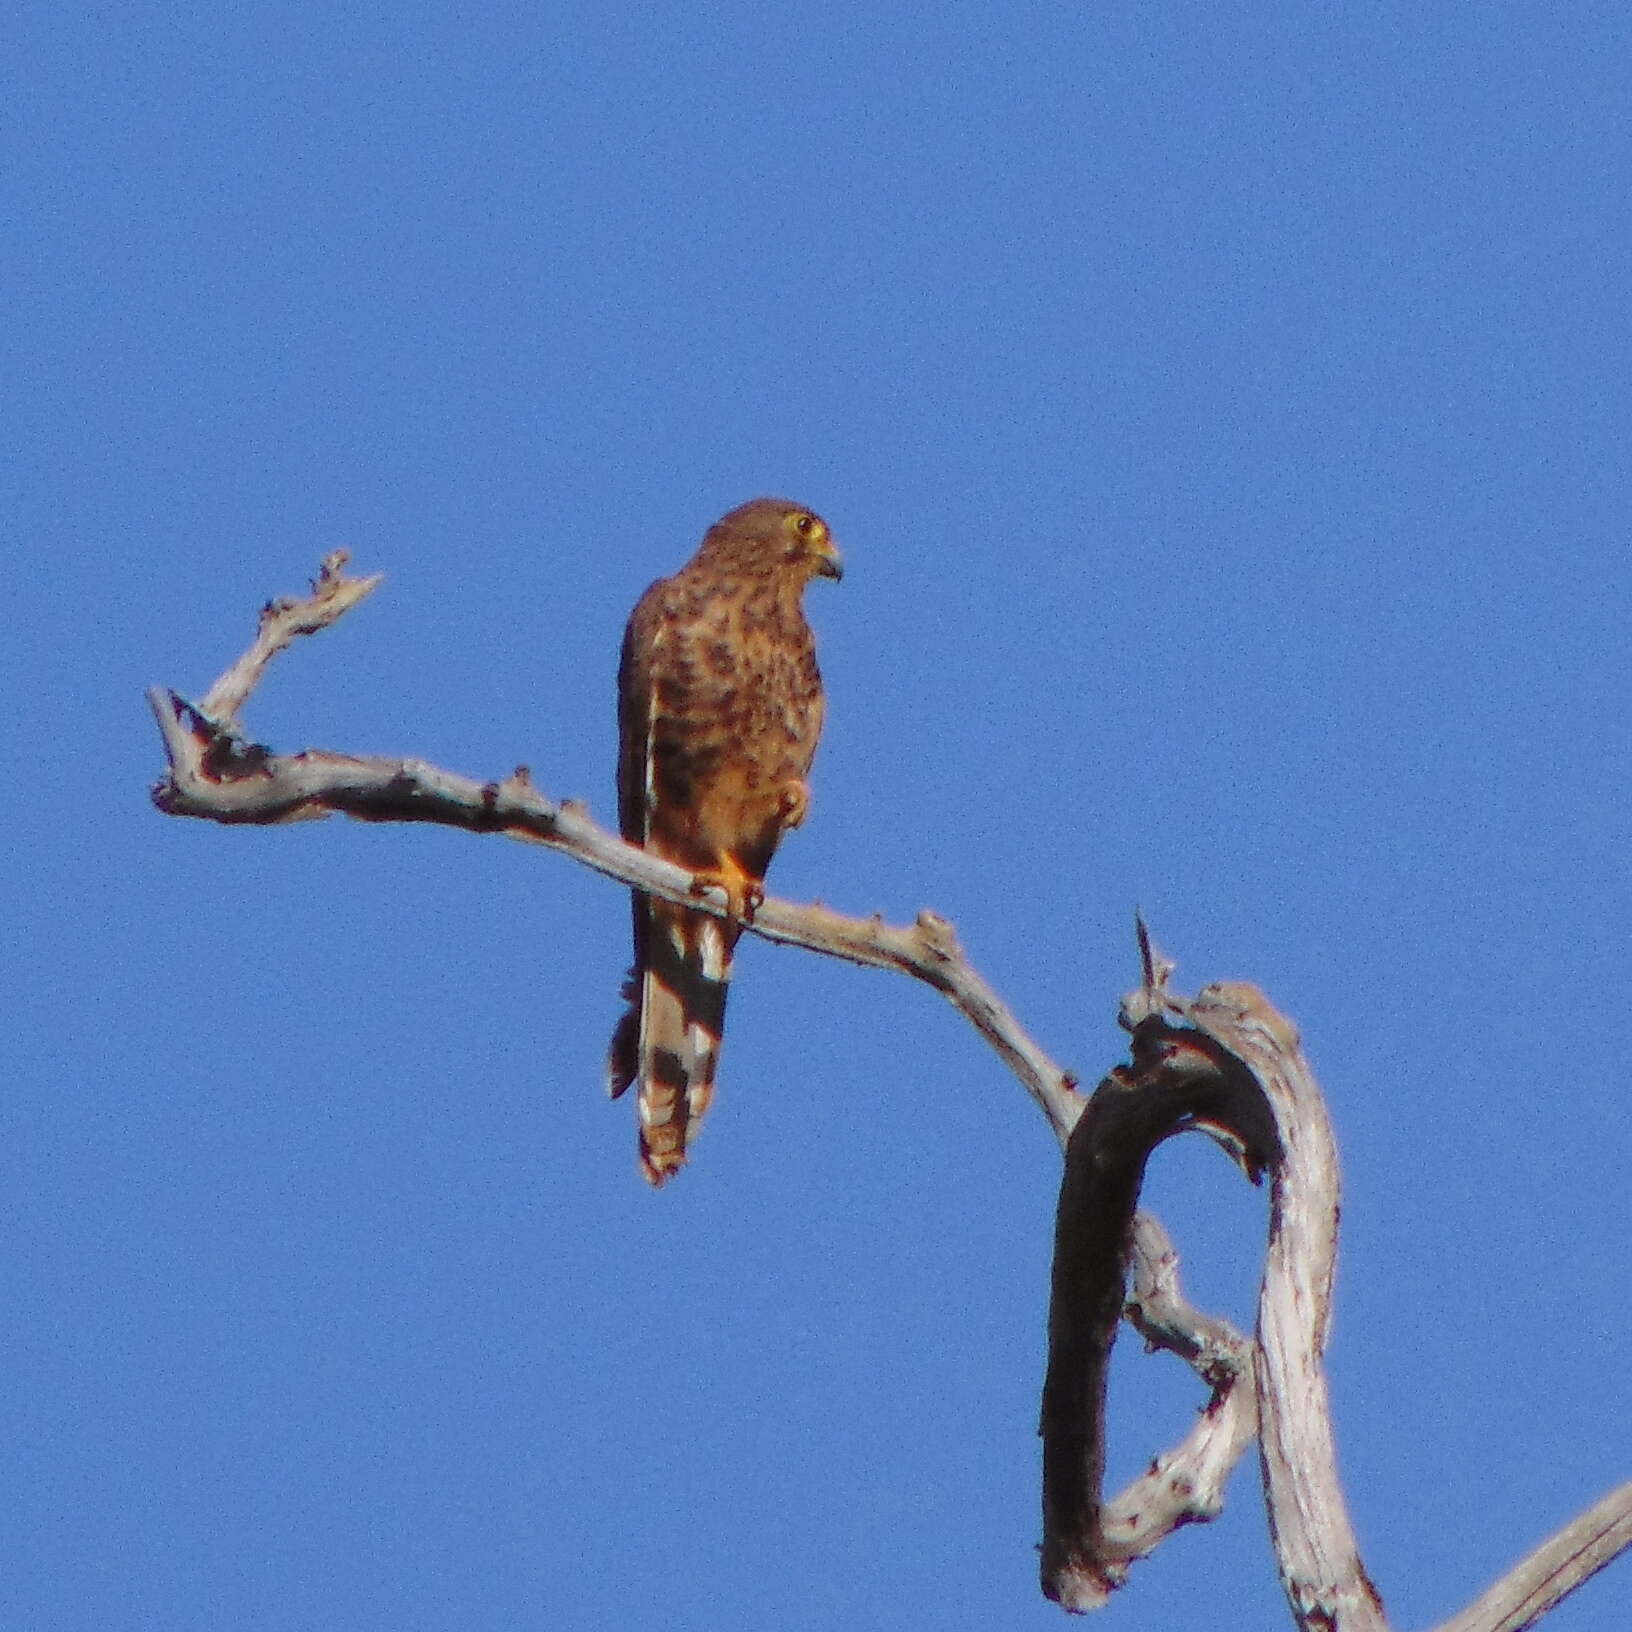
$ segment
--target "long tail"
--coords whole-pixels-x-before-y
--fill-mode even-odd
[[[690,1139],[712,1098],[737,933],[719,918],[651,900],[637,942],[637,962],[623,993],[630,1005],[614,1033],[607,1063],[607,1087],[613,1098],[638,1083],[639,1145],[641,1169],[649,1182],[658,1187],[684,1165]]]

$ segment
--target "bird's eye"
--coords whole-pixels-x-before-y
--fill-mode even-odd
[[[814,525],[814,520],[809,514],[800,514],[795,520],[795,528],[802,535],[807,536],[812,532]]]

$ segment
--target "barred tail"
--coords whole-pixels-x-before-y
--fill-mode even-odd
[[[715,917],[656,901],[649,903],[636,965],[624,994],[631,1004],[615,1031],[608,1059],[607,1086],[614,1098],[634,1083],[638,1085],[640,1163],[647,1181],[659,1187],[685,1163],[689,1141],[712,1098],[737,931]]]

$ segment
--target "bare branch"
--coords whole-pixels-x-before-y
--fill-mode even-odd
[[[1188,1363],[1204,1380],[1215,1386],[1251,1372],[1253,1345],[1226,1320],[1201,1313],[1183,1297],[1178,1274],[1179,1257],[1162,1223],[1150,1212],[1140,1209],[1134,1216],[1130,1238],[1129,1263],[1132,1284],[1123,1316],[1145,1341],[1148,1351],[1167,1350]],[[1249,1411],[1248,1418],[1255,1432],[1255,1412]]]
[[[663,898],[724,916],[727,898],[718,888],[698,892],[693,874],[639,849],[597,825],[581,804],[551,801],[534,788],[524,768],[500,782],[481,783],[410,759],[363,758],[318,750],[283,756],[243,738],[236,715],[273,657],[298,635],[326,628],[370,592],[380,579],[348,579],[341,572],[346,556],[339,552],[326,560],[309,599],[276,601],[264,611],[257,639],[196,706],[160,687],[148,692],[169,759],[169,772],[153,789],[154,803],[166,813],[236,824],[279,824],[337,813],[372,822],[426,822],[544,844],[614,879]],[[887,926],[880,917],[851,918],[814,906],[766,898],[748,928],[763,937],[862,965],[897,970],[925,982],[944,994],[996,1051],[1035,1099],[1063,1144],[1084,1103],[1073,1078],[1045,1054],[965,956],[948,921],[925,910],[911,926]]]
[[[1042,1582],[1044,1594],[1074,1611],[1096,1608],[1126,1579],[1127,1567],[1184,1522],[1212,1517],[1219,1509],[1223,1481],[1253,1434],[1253,1411],[1238,1383],[1252,1374],[1244,1341],[1224,1322],[1205,1322],[1176,1305],[1166,1308],[1173,1347],[1197,1367],[1215,1392],[1190,1439],[1114,1502],[1102,1505],[1105,1394],[1110,1352],[1124,1305],[1124,1270],[1130,1253],[1143,1258],[1144,1290],[1137,1319],[1146,1332],[1164,1336],[1163,1306],[1150,1298],[1170,1276],[1171,1248],[1152,1220],[1135,1225],[1135,1207],[1149,1154],[1166,1138],[1184,1130],[1218,1131],[1255,1177],[1276,1157],[1275,1131],[1247,1074],[1224,1051],[1194,1030],[1179,1030],[1154,1013],[1134,1027],[1131,1066],[1116,1068],[1096,1089],[1068,1144],[1057,1218],[1041,1433],[1044,1440]]]
[[[274,656],[287,648],[298,635],[316,633],[332,624],[372,592],[383,580],[383,574],[360,579],[346,576],[342,570],[349,561],[349,552],[339,549],[325,558],[307,599],[280,598],[263,606],[257,636],[251,647],[217,681],[198,708],[203,715],[223,727],[233,727],[244,704]]]
[[[1339,1173],[1329,1119],[1294,1026],[1248,983],[1209,986],[1185,1010],[1188,1020],[1250,1072],[1273,1118],[1279,1153],[1272,1165],[1270,1237],[1259,1303],[1257,1380],[1261,1455],[1270,1520],[1282,1581],[1300,1626],[1334,1632],[1370,1632],[1387,1627],[1379,1596],[1362,1565],[1337,1473],[1335,1443],[1322,1358],[1329,1327],[1338,1224]]]
[[[1177,1270],[1178,1258],[1162,1225],[1152,1214],[1140,1210],[1133,1219],[1129,1254],[1133,1285],[1123,1316],[1144,1337],[1148,1349],[1167,1349],[1186,1361],[1210,1385],[1211,1397],[1182,1443],[1154,1460],[1149,1469],[1104,1505],[1100,1516],[1105,1581],[1076,1578],[1076,1598],[1065,1607],[1080,1610],[1095,1607],[1110,1583],[1121,1585],[1131,1564],[1151,1554],[1168,1535],[1184,1524],[1213,1520],[1222,1510],[1225,1483],[1256,1434],[1256,1408],[1252,1384],[1252,1344],[1226,1321],[1201,1314],[1182,1297]]]
[[[1100,1499],[1104,1458],[1104,1390],[1135,1206],[1149,1154],[1161,1140],[1191,1128],[1210,1132],[1238,1157],[1251,1177],[1267,1167],[1273,1178],[1269,1245],[1261,1297],[1255,1377],[1266,1493],[1283,1582],[1299,1625],[1328,1632],[1376,1632],[1386,1626],[1378,1598],[1360,1563],[1337,1478],[1321,1355],[1329,1322],[1337,1217],[1337,1168],[1325,1111],[1292,1027],[1249,985],[1211,986],[1192,1004],[1165,989],[1170,966],[1139,925],[1146,986],[1123,1003],[1133,1034],[1132,1062],[1101,1082],[1069,1141],[1057,1220],[1048,1370],[1044,1394],[1044,1592],[1071,1609],[1095,1608],[1126,1575],[1126,1558]]]
[[[1621,1553],[1632,1547],[1632,1485],[1631,1481],[1612,1491],[1539,1547],[1470,1606],[1441,1625],[1436,1632],[1521,1632]]]

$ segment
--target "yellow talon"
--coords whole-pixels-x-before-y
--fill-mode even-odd
[[[718,889],[726,895],[728,919],[743,924],[750,924],[764,898],[763,885],[732,864],[722,868],[700,871],[694,875],[691,887],[693,895],[702,896],[712,889]]]

